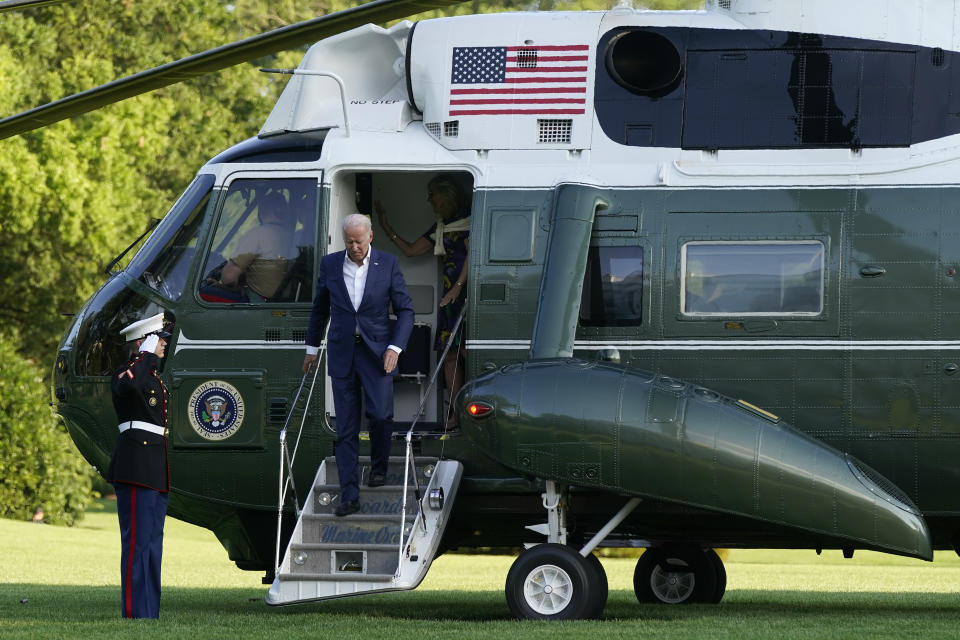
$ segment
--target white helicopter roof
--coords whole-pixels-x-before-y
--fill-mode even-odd
[[[939,78],[950,76],[951,51],[960,50],[960,13],[952,0],[708,0],[704,11],[648,11],[622,7],[596,12],[528,12],[463,16],[397,24],[389,29],[368,25],[324,40],[311,47],[297,70],[337,75],[343,82],[343,94],[334,78],[294,75],[261,130],[261,138],[287,132],[330,130],[336,140],[353,130],[357,148],[382,149],[387,138],[399,140],[409,153],[433,139],[442,149],[472,164],[486,165],[487,180],[503,184],[539,182],[530,176],[542,172],[544,183],[566,176],[589,177],[587,168],[604,165],[605,182],[658,185],[741,184],[834,184],[851,180],[897,184],[903,171],[911,171],[911,182],[952,183],[960,133],[947,116],[938,130],[923,131],[928,108],[910,80],[880,101],[890,103],[870,121],[885,129],[877,143],[835,145],[831,148],[769,144],[698,145],[692,129],[709,120],[709,101],[685,98],[676,109],[686,121],[673,127],[682,137],[633,144],[630,135],[646,136],[645,127],[607,120],[611,103],[595,85],[604,78],[612,33],[634,30],[698,34],[698,46],[683,53],[685,66],[710,57],[710,39],[724,38],[729,51],[748,50],[756,43],[769,47],[768,58],[791,49],[786,39],[799,37],[832,38],[833,53],[848,50],[864,64],[899,56],[903,67],[912,70],[911,55],[929,67],[931,56],[946,54],[948,62],[927,79],[927,91],[943,93]],[[836,78],[833,83],[845,117],[856,115],[861,134],[869,124],[856,87],[848,89]],[[777,89],[782,121],[795,118],[785,85]],[[669,100],[647,101],[645,118],[663,118],[650,110],[667,110]],[[626,126],[636,129],[623,140],[610,133]],[[710,95],[710,100],[728,100],[724,108],[738,108],[729,96]],[[742,115],[739,127],[756,127],[752,115]],[[511,97],[505,100],[500,89],[510,82]],[[666,129],[666,118],[655,123],[658,134]],[[620,111],[635,109],[621,98]],[[410,124],[416,123],[417,135],[410,139]],[[684,68],[687,83],[695,71]],[[404,162],[403,150],[391,162]]]
[[[581,148],[589,146],[589,125],[594,72],[597,64],[597,42],[604,32],[627,26],[666,27],[695,27],[704,29],[763,30],[824,34],[953,49],[960,43],[960,17],[950,0],[708,0],[705,11],[649,11],[620,7],[604,12],[528,12],[462,16],[418,22],[410,49],[407,45],[415,26],[406,20],[386,30],[370,24],[315,43],[305,56],[297,71],[336,74],[345,81],[343,98],[335,79],[306,75],[293,77],[260,132],[261,136],[345,126],[343,99],[347,104],[347,118],[351,127],[374,131],[399,131],[421,116],[408,105],[408,85],[424,122],[448,148],[517,148],[523,129],[534,126],[526,115],[561,115],[571,120],[571,135],[558,147]],[[585,102],[550,102],[547,98],[574,100],[580,93],[542,93],[543,108],[507,120],[500,117],[492,127],[482,116],[473,136],[466,120],[476,116],[458,85],[464,74],[493,73],[503,64],[498,57],[523,49],[563,59],[553,64],[571,69],[562,75],[582,92]],[[455,137],[443,133],[444,122],[459,120]],[[538,148],[544,148],[541,134],[535,131]],[[507,82],[512,71],[506,69]]]

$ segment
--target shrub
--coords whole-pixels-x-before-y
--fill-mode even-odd
[[[74,446],[65,428],[49,407],[49,383],[41,366],[21,356],[15,348],[16,340],[0,335],[0,518],[30,520],[38,506],[44,510],[46,522],[71,525],[80,520],[86,506],[92,498],[91,479],[92,471]]]

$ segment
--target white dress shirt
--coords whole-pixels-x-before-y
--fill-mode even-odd
[[[355,310],[357,310],[362,300],[365,289],[365,285],[369,269],[370,253],[369,248],[366,255],[363,259],[362,263],[358,265],[350,259],[346,253],[343,265],[343,276],[345,285],[352,304]],[[358,328],[354,333],[359,333]]]

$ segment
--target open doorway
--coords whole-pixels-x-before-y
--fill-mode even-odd
[[[417,420],[417,432],[441,433],[456,427],[449,408],[449,390],[462,379],[464,363],[457,355],[463,342],[464,327],[454,341],[445,367],[438,371],[436,385],[427,388],[466,294],[464,284],[454,289],[461,280],[460,267],[468,260],[470,210],[473,194],[472,174],[462,171],[400,172],[383,171],[341,172],[334,175],[330,198],[328,252],[341,251],[343,247],[341,224],[345,216],[358,211],[372,218],[374,248],[397,256],[414,306],[416,324],[399,364],[400,372],[394,385],[394,417],[397,434],[405,431],[413,421],[422,402],[423,407]],[[447,213],[443,221],[442,249],[436,250],[438,220],[446,205],[437,204],[444,200],[455,203],[455,211]],[[332,388],[327,383],[327,408],[333,409]],[[442,309],[438,306],[445,294],[453,301]]]

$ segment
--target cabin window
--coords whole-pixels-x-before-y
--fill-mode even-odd
[[[638,246],[591,246],[588,253],[580,310],[580,323],[584,326],[633,326],[642,324],[643,274],[643,248]]]
[[[534,231],[536,215],[534,210],[524,210],[516,209],[503,210],[495,209],[490,212],[491,226],[491,232],[489,238],[489,262],[529,262],[533,260],[534,254]]]
[[[143,282],[170,300],[178,300],[182,294],[196,249],[199,227],[209,202],[214,180],[214,175],[205,174],[198,177],[187,189],[132,261],[126,271],[132,275],[138,274]]]
[[[309,302],[312,297],[315,233],[317,214],[317,181],[313,179],[238,179],[231,183],[224,199],[212,245],[206,259],[199,287],[199,297],[206,302],[228,304]]]
[[[750,242],[691,242],[684,245],[682,252],[682,312],[689,315],[702,316],[733,315],[816,315],[822,312],[824,295],[824,245],[818,241],[787,242],[771,241]]]

